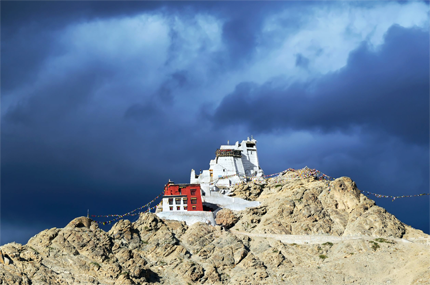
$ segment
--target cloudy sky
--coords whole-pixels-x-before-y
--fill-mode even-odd
[[[188,182],[191,169],[207,169],[218,145],[243,139],[252,135],[257,139],[260,163],[266,175],[290,168],[314,167],[332,177],[349,176],[356,182],[359,189],[385,195],[411,195],[429,192],[429,5],[425,2],[317,2],[91,2],[1,2],[1,244],[13,241],[24,243],[33,235],[46,228],[63,227],[75,217],[85,215],[89,208],[91,214],[122,214],[145,204],[160,194],[166,181]],[[374,198],[377,203],[406,223],[429,233],[429,196],[395,200]]]

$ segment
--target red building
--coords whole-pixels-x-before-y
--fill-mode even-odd
[[[162,202],[163,206],[162,205],[163,212],[170,211],[203,211],[203,208],[201,196],[200,184],[174,184],[174,182],[169,181],[165,186],[164,190],[164,194]]]

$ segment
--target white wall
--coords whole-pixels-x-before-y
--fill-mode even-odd
[[[162,219],[185,221],[187,225],[191,225],[195,223],[200,222],[206,223],[206,221],[210,221],[211,225],[215,225],[215,222],[214,217],[212,212],[202,211],[194,211],[182,212],[179,211],[175,212],[163,212],[157,213],[157,216],[161,218]]]
[[[192,184],[199,183],[198,177],[197,179],[195,175],[195,170],[193,169],[191,170],[190,179],[190,183]]]
[[[219,186],[229,187],[230,183],[233,185],[240,182],[240,177],[257,175],[261,176],[264,174],[259,165],[256,146],[256,139],[247,140],[243,140],[240,144],[237,142],[233,145],[221,145],[219,149],[225,149],[240,150],[242,154],[242,158],[228,157],[220,157],[210,160],[209,169],[213,170],[213,177],[211,181],[210,170],[204,170],[196,180],[195,175],[195,171],[191,171],[190,183],[198,183],[201,185],[201,189],[205,192],[206,196],[211,196],[210,183],[217,182],[216,185]],[[235,177],[230,177],[227,179],[219,179],[219,177],[230,176],[228,175],[238,175]],[[246,147],[246,142],[250,143],[254,143],[254,147]]]
[[[169,207],[172,206],[173,208],[172,212],[178,212],[177,208],[175,207],[180,206],[180,210],[178,211],[186,211],[184,208],[184,206],[187,206],[187,203],[184,203],[183,198],[180,198],[181,200],[179,204],[176,204],[176,197],[173,197],[173,205],[169,205],[169,200],[168,202],[169,197],[167,196],[168,197],[163,197],[162,201],[163,207],[163,212],[167,212],[171,211]]]
[[[223,208],[226,208],[237,211],[244,210],[247,208],[260,206],[260,202],[256,201],[248,201],[240,198],[234,197],[229,197],[219,193],[215,192],[216,193],[212,193],[210,197],[205,197],[205,202],[212,203],[217,205]]]

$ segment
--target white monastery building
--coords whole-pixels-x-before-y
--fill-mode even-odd
[[[247,181],[252,177],[262,177],[264,174],[259,164],[256,145],[257,141],[251,137],[251,139],[243,140],[241,143],[237,142],[233,145],[223,145],[215,152],[216,156],[210,163],[209,170],[200,171],[199,175],[196,175],[195,170],[191,170],[190,184],[176,184],[170,181],[166,184],[161,207],[157,207],[156,213],[160,218],[184,221],[189,225],[198,222],[204,222],[215,225],[215,216],[217,211],[223,208],[240,211],[252,207],[258,207],[261,203],[257,201],[249,201],[236,197],[228,197],[230,187],[236,184]]]
[[[257,141],[251,137],[251,139],[243,140],[241,143],[237,142],[233,145],[221,145],[219,149],[216,152],[216,158],[210,161],[209,170],[203,170],[200,174],[196,175],[194,168],[191,171],[190,183],[196,183],[200,184],[203,195],[211,196],[211,192],[221,190],[223,192],[231,186],[246,180],[247,178],[256,176],[259,177],[265,175],[259,164],[256,145]]]

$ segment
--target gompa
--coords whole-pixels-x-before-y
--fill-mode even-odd
[[[215,152],[216,158],[210,161],[209,170],[202,171],[197,176],[194,170],[191,170],[190,184],[176,184],[169,180],[164,189],[164,194],[161,205],[158,206],[156,213],[160,218],[183,221],[189,224],[200,222],[215,224],[214,215],[219,209],[226,208],[233,210],[243,210],[247,208],[260,206],[260,202],[256,201],[249,201],[236,197],[228,197],[230,188],[236,184],[245,182],[254,177],[264,177],[264,173],[259,164],[256,145],[257,141],[252,137],[239,143],[238,141],[233,145],[222,145]]]
[[[164,189],[164,195],[162,199],[161,205],[157,207],[156,213],[160,218],[174,220],[183,221],[190,225],[199,222],[215,225],[215,222],[213,214],[212,209],[203,205],[200,184],[176,184],[172,181],[169,180]]]
[[[170,181],[165,185],[164,190],[164,195],[162,201],[162,212],[179,211],[203,211],[203,207],[202,203],[200,185],[198,184],[176,184],[172,181],[168,180]]]
[[[226,192],[232,185],[245,182],[252,177],[264,177],[264,172],[260,166],[256,146],[257,142],[251,135],[251,140],[249,137],[241,142],[237,141],[234,145],[222,145],[215,152],[216,158],[210,161],[209,170],[205,170],[196,176],[195,169],[191,169],[190,183],[197,183],[201,185],[203,195],[211,196],[213,191],[220,192]]]

